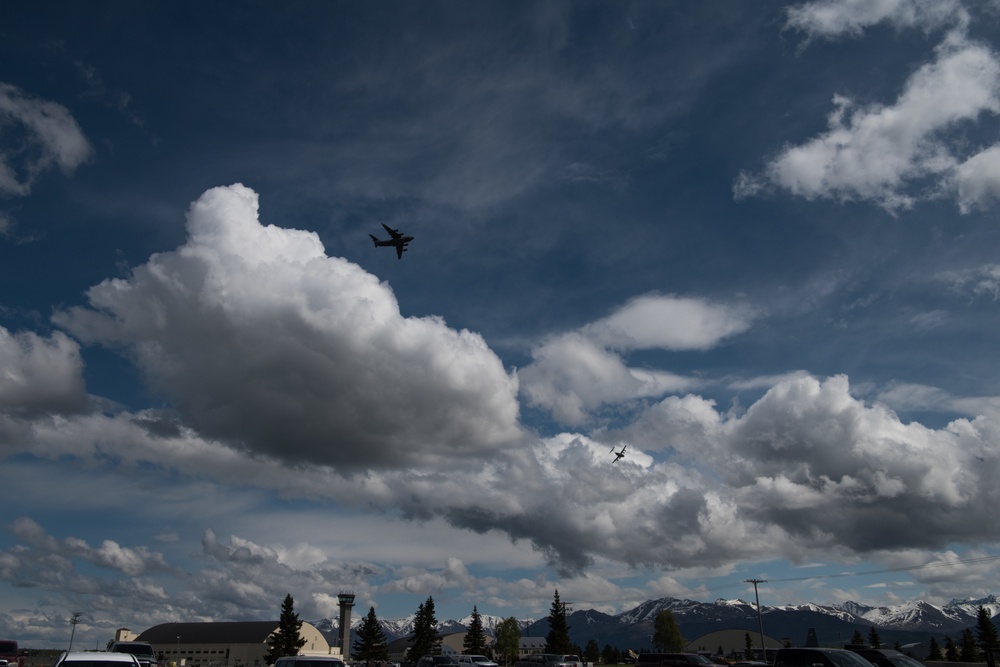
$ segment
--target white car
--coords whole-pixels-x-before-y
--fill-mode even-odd
[[[497,663],[491,660],[486,656],[472,654],[474,655],[461,655],[456,658],[459,663],[463,667],[499,667]]]
[[[52,667],[140,667],[139,661],[134,655],[127,653],[120,653],[104,651],[75,651],[62,653]]]

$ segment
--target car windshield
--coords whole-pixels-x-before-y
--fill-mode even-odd
[[[923,667],[923,664],[914,659],[904,655],[900,655],[896,656],[890,656],[889,659],[895,667]]]
[[[62,664],[65,665],[72,665],[72,667],[122,667],[131,663],[120,662],[122,661],[99,660],[92,660],[88,659],[84,660],[72,659],[65,659]]]
[[[872,663],[860,656],[850,651],[833,651],[826,654],[837,667],[872,667]]]
[[[16,653],[16,643],[7,641],[0,641],[0,655],[12,655]]]
[[[708,664],[714,664],[711,660],[706,657],[699,654],[692,656],[691,663]]]
[[[145,644],[119,644],[115,646],[114,652],[129,653],[134,655],[153,656],[152,646]]]

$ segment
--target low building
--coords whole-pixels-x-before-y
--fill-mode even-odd
[[[547,644],[546,638],[542,637],[528,637],[522,636],[519,640],[518,657],[522,658],[526,656],[545,652],[545,648]]]
[[[248,622],[167,623],[155,626],[139,634],[135,640],[151,643],[162,667],[266,667],[265,656],[268,650],[268,639],[279,627],[278,621]],[[309,623],[303,622],[299,635],[307,641],[298,654],[303,655],[340,655],[340,648],[332,648],[319,630]]]
[[[746,648],[746,638],[749,634],[755,655],[759,654],[761,635],[757,632],[745,630],[722,630],[706,634],[688,643],[685,650],[692,653],[705,652],[715,655],[721,650],[723,655],[727,657],[733,655],[744,655]],[[784,646],[783,642],[768,636],[764,634],[764,642],[769,655],[775,650]]]

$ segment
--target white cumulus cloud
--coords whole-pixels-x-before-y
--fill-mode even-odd
[[[429,463],[442,457],[476,457],[519,439],[517,383],[477,333],[452,330],[439,318],[403,318],[391,289],[353,263],[326,255],[316,234],[260,223],[256,193],[241,185],[211,189],[193,204],[188,215],[188,242],[175,251],[156,254],[124,279],[107,280],[88,290],[89,308],[74,308],[57,314],[53,320],[84,341],[126,348],[153,390],[169,399],[185,423],[207,436],[281,459],[328,463],[340,466],[374,465],[397,466]]]

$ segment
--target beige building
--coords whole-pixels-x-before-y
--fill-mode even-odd
[[[724,656],[729,656],[735,654],[742,655],[746,648],[746,635],[750,636],[753,649],[760,651],[760,633],[755,631],[747,630],[722,630],[706,634],[688,643],[685,650],[692,653],[706,651],[714,655],[721,648]],[[783,648],[784,643],[764,634],[764,642],[769,655],[773,649]]]
[[[265,656],[268,650],[267,640],[280,627],[277,621],[249,622],[168,623],[155,626],[139,634],[134,640],[147,642],[152,645],[162,667],[266,667]],[[307,641],[300,651],[300,655],[340,655],[340,648],[331,647],[323,635],[311,623],[303,622],[299,635]]]

